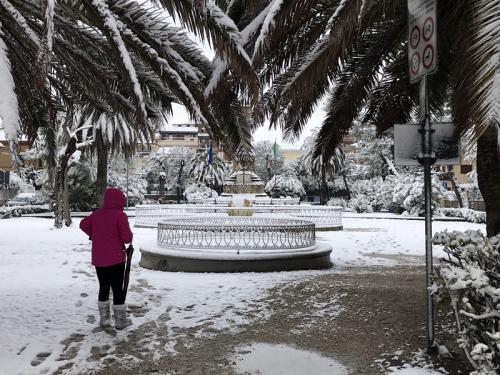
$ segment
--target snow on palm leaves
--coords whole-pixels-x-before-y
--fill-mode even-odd
[[[212,74],[210,63],[181,29],[168,25],[164,16],[158,11],[134,0],[83,0],[78,2],[71,0],[45,0],[43,8],[36,0],[0,0],[0,14],[5,21],[9,32],[1,35],[7,50],[12,49],[23,51],[21,57],[39,55],[43,63],[47,63],[48,57],[52,60],[47,74],[56,100],[64,107],[68,105],[81,105],[86,108],[82,113],[91,113],[94,118],[105,113],[109,117],[119,114],[128,121],[131,127],[146,134],[151,132],[143,128],[151,126],[147,123],[152,115],[157,118],[171,111],[170,104],[174,100],[185,105],[194,118],[205,124],[214,136],[222,136],[222,132],[208,105],[203,94],[205,83]],[[25,75],[13,76],[17,91],[32,89],[23,82]],[[228,28],[227,32],[232,33],[233,49],[239,50],[238,32]],[[212,13],[212,18],[224,19],[223,14]],[[27,61],[19,58],[10,63],[20,64]],[[202,28],[208,33],[213,33],[208,24]],[[39,24],[45,24],[45,33],[41,32]],[[40,98],[46,98],[41,91],[35,95]],[[217,33],[223,33],[225,29],[219,28]],[[34,126],[32,121],[24,126]],[[66,102],[68,98],[73,98],[71,103]],[[182,17],[194,16],[186,13]],[[236,60],[228,58],[231,63]]]
[[[1,124],[5,131],[7,138],[11,141],[16,141],[18,133],[20,129],[19,125],[18,102],[17,97],[14,91],[14,81],[11,70],[10,61],[7,55],[7,48],[2,38],[1,23],[0,24],[0,97],[2,98],[0,101],[0,114]]]
[[[223,183],[226,173],[227,169],[226,164],[218,155],[214,153],[211,162],[209,159],[209,150],[205,150],[194,157],[191,163],[191,167],[189,173],[191,177],[197,181],[212,185],[213,184],[220,185]]]
[[[477,31],[472,49],[472,58],[482,61],[475,76],[473,95],[473,101],[479,105],[473,109],[476,121],[483,124],[495,124],[500,128],[500,35],[499,31],[500,25],[500,1],[496,0],[481,0],[476,2],[474,10],[477,16],[473,20],[473,25]],[[499,146],[500,144],[500,130],[498,133]]]

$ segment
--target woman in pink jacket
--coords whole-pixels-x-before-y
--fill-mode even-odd
[[[102,206],[80,222],[80,229],[88,235],[92,241],[92,265],[95,266],[99,283],[99,290],[98,305],[100,316],[100,327],[107,327],[111,326],[111,316],[109,296],[110,288],[113,292],[113,307],[115,319],[115,328],[122,329],[131,324],[131,320],[127,316],[123,286],[124,273],[126,258],[126,244],[131,243],[133,236],[124,209],[126,198],[120,189],[108,188],[105,193]]]

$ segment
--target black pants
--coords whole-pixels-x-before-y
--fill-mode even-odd
[[[120,263],[115,265],[104,267],[96,267],[96,270],[99,283],[99,294],[98,301],[108,301],[109,297],[110,287],[113,292],[113,303],[116,305],[120,305],[124,303],[125,299],[123,288],[124,271],[125,267],[125,263]]]

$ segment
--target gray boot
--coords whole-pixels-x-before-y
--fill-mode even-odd
[[[109,300],[107,301],[98,301],[98,307],[100,316],[100,320],[99,325],[104,328],[106,327],[110,327],[111,325],[111,315],[110,306],[110,302]]]
[[[115,328],[119,330],[123,329],[131,325],[132,323],[131,319],[127,318],[127,306],[126,304],[122,304],[120,305],[113,305],[114,314],[115,320]]]

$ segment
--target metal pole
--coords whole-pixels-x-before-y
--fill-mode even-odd
[[[432,135],[433,131],[430,119],[427,80],[427,76],[425,75],[421,78],[420,85],[421,127],[422,154],[421,161],[424,167],[424,186],[425,208],[425,238],[426,260],[426,279],[427,311],[427,334],[428,352],[433,354],[436,350],[435,335],[434,309],[433,298],[430,289],[432,282],[433,263],[432,240],[432,191],[431,168],[435,161],[434,154],[432,151]]]

